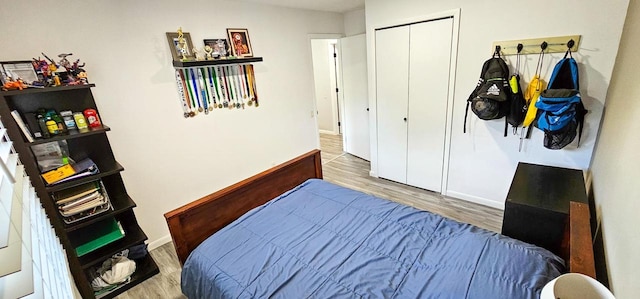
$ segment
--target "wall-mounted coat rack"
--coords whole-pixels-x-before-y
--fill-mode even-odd
[[[572,53],[578,51],[581,35],[573,35],[571,36],[567,36],[549,37],[529,39],[502,41],[498,41],[493,43],[491,50],[493,53],[497,47],[500,47],[500,53],[503,55],[515,55],[518,51],[518,45],[522,44],[522,49],[520,53],[524,55],[529,54],[539,54],[541,50],[541,45],[546,42],[547,46],[543,53],[565,53],[569,47]],[[573,41],[573,45],[570,45],[570,41]]]

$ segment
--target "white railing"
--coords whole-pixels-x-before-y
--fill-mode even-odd
[[[75,298],[74,286],[71,281],[68,264],[64,250],[58,239],[30,181],[7,135],[4,126],[0,121],[0,295],[0,299],[25,298]]]

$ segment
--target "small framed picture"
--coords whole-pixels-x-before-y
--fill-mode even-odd
[[[220,58],[224,57],[229,56],[229,47],[227,39],[223,38],[220,38],[216,39],[204,39],[204,45],[206,46],[210,46],[213,50],[213,52],[211,53],[213,57],[220,57]]]
[[[9,77],[13,80],[20,78],[24,81],[24,83],[29,85],[35,82],[39,81],[38,77],[36,73],[32,61],[9,61],[7,62],[0,62],[0,78],[3,84],[6,83]]]
[[[174,61],[178,61],[182,60],[183,55],[182,54],[183,49],[180,48],[178,36],[178,32],[167,32],[166,34],[171,53]],[[193,45],[191,38],[190,33],[184,31],[183,36],[185,42],[184,55],[187,60],[196,59],[192,51]]]
[[[249,37],[248,30],[246,29],[242,29],[228,28],[227,31],[228,36],[231,48],[234,55],[240,57],[253,57],[253,54]]]

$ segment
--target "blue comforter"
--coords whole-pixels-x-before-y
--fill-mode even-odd
[[[477,227],[318,180],[310,180],[277,198],[251,211],[207,239],[193,251],[184,265],[181,284],[183,293],[190,298],[376,298],[538,298],[541,288],[563,271],[563,261],[548,251]]]

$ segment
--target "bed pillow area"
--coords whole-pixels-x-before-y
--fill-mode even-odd
[[[543,286],[564,271],[564,261],[547,250],[476,227],[319,180],[312,179],[260,207],[254,209],[204,241],[188,258],[183,268],[181,285],[183,293],[190,298],[355,298],[537,298]]]

